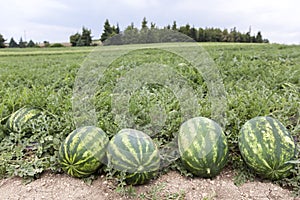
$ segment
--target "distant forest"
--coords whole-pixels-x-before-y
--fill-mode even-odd
[[[240,32],[235,27],[229,30],[228,29],[212,28],[197,28],[188,24],[178,27],[175,20],[172,25],[168,25],[162,28],[157,27],[155,23],[151,22],[149,26],[146,18],[143,18],[140,29],[138,29],[132,22],[124,31],[120,31],[119,25],[110,25],[108,18],[104,24],[103,32],[100,38],[102,42],[120,33],[125,34],[130,31],[131,32],[143,34],[148,30],[171,30],[178,31],[190,37],[195,41],[200,42],[229,42],[252,43],[269,43],[268,39],[263,38],[261,31],[259,31],[253,35],[251,33],[251,28],[249,28],[249,31],[245,33]]]
[[[160,35],[156,35],[146,34],[144,33],[154,33],[163,32],[163,30],[170,30],[177,31],[188,36],[197,42],[227,42],[250,43],[269,43],[269,39],[263,38],[261,31],[253,34],[250,27],[248,32],[244,33],[239,31],[234,27],[230,29],[213,28],[213,27],[207,28],[197,28],[188,24],[182,26],[178,26],[176,21],[173,21],[173,24],[160,28],[152,21],[149,25],[146,18],[144,17],[139,28],[132,23],[125,28],[125,30],[120,30],[119,24],[111,25],[108,19],[105,21],[102,33],[98,39],[94,37],[94,41],[100,39],[101,43],[102,42],[116,35],[126,36],[126,33],[135,33],[136,36],[138,36],[135,41],[130,40],[124,42],[124,36],[122,41],[119,41],[120,44],[137,43],[147,43],[148,37],[152,37],[148,42],[160,42],[154,37],[160,37]],[[62,47],[67,45],[58,43],[50,44],[50,41],[45,41],[41,44],[34,43],[31,39],[29,42],[25,41],[21,37],[18,43],[12,37],[7,44],[5,39],[0,33],[0,48],[8,47],[13,48],[37,47],[41,46],[46,47]],[[85,46],[98,45],[100,44],[93,41],[92,33],[90,29],[83,27],[81,33],[75,33],[69,37],[69,44],[72,46]]]

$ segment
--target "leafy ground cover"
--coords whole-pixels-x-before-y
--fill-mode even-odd
[[[54,48],[52,49],[5,49],[0,51],[0,134],[1,138],[0,151],[0,174],[2,178],[12,176],[19,176],[27,179],[38,178],[41,173],[48,170],[55,172],[62,172],[57,162],[57,154],[60,143],[75,127],[72,106],[72,95],[77,72],[93,48]],[[265,44],[261,45],[243,44],[208,44],[202,45],[215,63],[225,87],[227,104],[225,129],[230,149],[230,159],[227,166],[236,172],[235,181],[239,184],[254,177],[253,173],[244,165],[239,152],[237,142],[238,133],[242,125],[248,120],[257,116],[269,115],[281,121],[289,130],[299,145],[300,119],[300,46],[275,45]],[[208,95],[209,91],[206,84],[201,75],[187,62],[176,55],[156,49],[133,51],[119,59],[113,61],[104,74],[104,78],[100,80],[94,100],[98,119],[98,124],[110,137],[121,128],[115,121],[112,103],[112,94],[120,77],[125,76],[126,72],[144,63],[159,63],[170,67],[184,78],[195,92],[199,106],[198,114],[202,116],[210,117],[210,100]],[[146,128],[154,137],[157,144],[162,147],[172,139],[181,122],[180,103],[172,91],[160,84],[145,84],[132,94],[128,107],[136,128]],[[27,125],[32,128],[32,133],[9,133],[5,126],[5,122],[12,112],[26,105],[38,107],[44,110],[43,114]],[[298,163],[290,177],[280,181],[278,183],[293,189],[296,195],[300,195],[300,167]],[[160,123],[161,119],[153,119],[152,110],[158,111],[163,110],[165,114],[163,127]],[[172,163],[168,169],[179,170],[182,174],[189,175],[177,161]],[[121,48],[131,48],[126,45]]]

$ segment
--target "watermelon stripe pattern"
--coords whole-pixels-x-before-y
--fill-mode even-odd
[[[151,138],[143,132],[132,129],[123,129],[111,139],[107,148],[107,152],[108,164],[114,169],[118,171],[126,173],[126,182],[133,185],[145,183],[153,177],[160,166],[160,157],[159,152],[156,146],[153,142]]]
[[[203,117],[197,117],[191,119],[187,121],[181,125],[178,137],[178,144],[180,156],[183,163],[186,168],[195,175],[206,178],[211,177],[218,175],[223,168],[227,162],[228,156],[228,147],[226,138],[220,126],[215,122],[207,118]]]
[[[77,129],[70,134],[61,145],[59,151],[59,161],[62,167],[62,169],[70,175],[79,178],[88,176],[95,172],[101,165],[103,161],[105,155],[105,151],[109,140],[105,133],[99,128],[92,126],[85,126]]]
[[[26,107],[24,107],[20,109],[13,113],[12,114],[9,118],[7,122],[7,128],[12,131],[15,132],[20,132],[27,122],[35,118],[41,114],[41,110],[36,108]]]
[[[241,154],[247,165],[255,171],[255,172],[263,177],[273,180],[277,180],[286,177],[290,174],[290,170],[294,166],[291,164],[285,164],[285,162],[289,161],[294,159],[296,155],[296,148],[295,143],[293,139],[290,135],[285,127],[277,120],[270,117],[257,117],[252,119],[245,123],[240,131],[239,140],[239,147]]]

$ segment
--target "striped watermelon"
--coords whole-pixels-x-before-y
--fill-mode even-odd
[[[290,174],[290,170],[293,168],[293,164],[285,163],[295,158],[296,151],[296,147],[295,143],[293,139],[285,127],[277,120],[273,118],[269,117],[255,117],[245,123],[240,131],[239,140],[239,148],[242,156],[247,165],[251,168],[258,174],[265,178],[273,180],[277,180],[286,177]]]
[[[8,118],[7,123],[7,128],[11,131],[16,132],[22,132],[24,127],[30,120],[35,118],[41,114],[41,110],[37,108],[27,107],[23,107],[15,112]]]
[[[125,172],[126,176],[126,182],[133,185],[142,184],[147,182],[154,177],[160,166],[160,159],[159,150],[148,135],[140,131],[132,129],[123,129],[114,136],[109,143],[107,149],[108,165],[114,169],[121,172]]]
[[[227,141],[225,136],[221,128],[217,123],[210,119],[203,117],[197,117],[190,119],[181,125],[179,132],[178,139],[178,146],[181,159],[186,169],[195,175],[206,178],[213,177],[219,174],[225,165],[227,161],[228,157],[228,150]]]
[[[68,174],[72,176],[80,178],[88,176],[95,172],[101,165],[105,156],[105,151],[109,140],[105,133],[102,129],[92,126],[85,126],[77,129],[70,133],[65,140],[61,145],[59,151],[59,162],[63,170]]]

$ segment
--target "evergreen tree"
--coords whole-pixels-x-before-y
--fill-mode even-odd
[[[12,37],[9,43],[9,48],[14,48],[18,47],[18,45]]]
[[[148,29],[147,24],[148,23],[146,19],[146,17],[144,17],[142,23],[141,28],[144,29]]]
[[[222,37],[221,41],[224,42],[228,42],[230,40],[229,35],[229,33],[227,29],[224,29],[222,32]]]
[[[205,30],[203,28],[199,28],[198,33],[198,37],[197,41],[200,42],[204,42],[205,40]]]
[[[26,43],[22,41],[24,40],[22,38],[21,36],[19,43],[19,47],[21,48],[25,48],[26,47]]]
[[[251,43],[252,42],[251,39],[250,31],[245,34],[245,38],[247,43]]]
[[[185,25],[187,26],[182,26],[179,28],[179,32],[183,33],[184,34],[189,36],[190,37],[191,37],[190,32],[190,25],[188,24]]]
[[[111,37],[115,35],[117,30],[115,29],[117,29],[115,25],[113,25],[112,28],[112,32]]]
[[[5,44],[4,44],[6,40],[4,38],[2,34],[0,34],[0,48],[4,48],[5,46]]]
[[[36,45],[31,39],[27,45],[27,47],[36,47]]]
[[[259,31],[256,36],[256,38],[255,38],[257,43],[262,43],[263,41],[262,35],[260,31]]]
[[[82,42],[83,46],[90,46],[91,42],[92,44],[91,30],[88,29],[84,27],[82,29],[82,33],[80,38],[81,42],[80,45]]]
[[[128,26],[124,31],[123,44],[135,44],[139,42],[139,38],[137,37],[139,33],[138,29],[134,27],[134,25],[132,22],[131,25]]]
[[[152,30],[156,28],[156,24],[152,22],[151,21],[150,28]],[[169,27],[169,29],[170,29],[170,28]]]
[[[108,19],[107,18],[104,24],[104,29],[100,39],[102,42],[109,38],[110,38],[113,33],[113,30],[110,24]]]
[[[115,32],[116,34],[120,34],[120,28],[118,22],[116,28]]]
[[[192,27],[189,32],[190,37],[195,41],[197,41],[198,36],[197,38],[197,32],[196,28]]]
[[[172,30],[176,30],[175,31],[177,30],[177,26],[176,21],[173,21]]]
[[[84,41],[83,42],[82,37],[81,37],[77,40],[76,45],[77,46],[85,46]]]
[[[178,31],[190,37],[196,41],[201,42],[260,42],[269,42],[266,38],[264,40],[260,31],[256,34],[258,35],[251,36],[251,26],[247,33],[243,33],[237,30],[236,27],[232,28],[229,32],[228,29],[212,28],[200,28],[198,29],[187,24],[178,28],[175,20],[172,25],[172,26],[168,25],[162,28],[165,29],[170,29]],[[147,43],[153,42],[170,41],[169,37],[162,40],[160,40],[161,35],[159,34],[159,30],[162,30],[156,27],[155,23],[151,22],[149,30],[148,23],[145,16],[142,21],[142,25],[140,30],[134,27],[133,23],[127,27],[123,33],[119,38],[114,40],[120,45],[123,41],[125,45],[126,44]],[[105,30],[103,34],[106,34],[110,37],[114,35],[119,33],[119,27],[117,23],[117,27],[113,26],[111,27],[107,19],[105,26]],[[158,31],[151,31],[153,30],[158,30]]]

